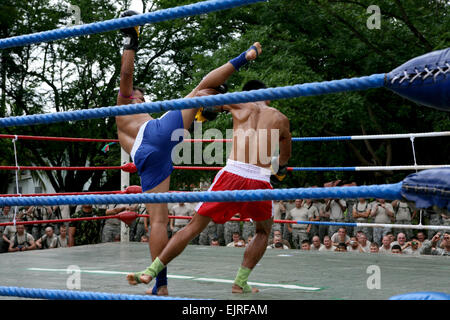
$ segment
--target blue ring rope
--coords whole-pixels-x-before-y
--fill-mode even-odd
[[[221,191],[210,192],[208,191],[199,192],[161,193],[122,194],[100,195],[57,196],[22,197],[0,197],[0,206],[11,205],[9,206],[63,205],[100,204],[145,203],[167,203],[190,202],[234,202],[276,200],[311,199],[336,198],[353,198],[366,197],[381,198],[390,200],[401,199],[401,192],[402,182],[394,184],[387,184],[381,185],[321,188],[301,188],[262,190],[243,190]]]
[[[269,100],[274,100],[334,93],[383,87],[385,74],[374,74],[374,75],[356,78],[328,81],[316,83],[308,83],[282,87],[262,89],[251,91],[230,93],[190,98],[184,98],[154,102],[148,102],[137,104],[133,104],[63,112],[22,116],[10,117],[0,119],[0,127],[4,127],[43,124],[110,117],[125,115],[145,113],[153,113],[171,110],[178,110],[202,107],[209,107],[230,104]]]
[[[149,23],[154,23],[201,14],[209,13],[213,12],[265,1],[267,0],[209,0],[188,5],[165,9],[129,17],[113,19],[109,20],[59,29],[52,30],[36,33],[0,39],[0,49],[27,45],[35,43],[46,42],[79,36],[93,34],[146,24]]]
[[[196,300],[190,298],[172,297],[168,297],[144,295],[120,294],[100,292],[77,291],[67,290],[58,290],[35,288],[12,287],[0,286],[0,296],[9,296],[30,298],[37,299],[64,300]]]

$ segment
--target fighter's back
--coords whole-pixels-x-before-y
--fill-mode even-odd
[[[289,122],[288,118],[278,110],[269,106],[264,102],[254,102],[242,104],[231,105],[229,109],[233,117],[233,144],[231,153],[229,159],[256,165],[263,167],[269,167],[271,158],[279,147],[279,143],[286,138],[290,139]]]

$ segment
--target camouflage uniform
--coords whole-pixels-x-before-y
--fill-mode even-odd
[[[195,210],[196,205],[197,207],[197,203],[187,203],[184,205],[186,205],[191,208],[191,213],[192,217],[194,215],[196,211]],[[196,245],[198,245],[199,244],[200,236],[201,235],[197,235],[190,243]],[[192,220],[187,220],[187,224],[188,223]]]
[[[398,224],[411,224],[413,210],[407,202],[399,201],[398,200],[397,205],[394,209],[395,217],[395,223]],[[413,233],[411,229],[406,229],[396,228],[395,227],[394,232],[395,238],[401,232],[405,234],[408,240],[412,239]]]
[[[244,222],[243,225],[242,238],[247,242],[248,237],[251,236],[253,237],[255,233],[255,227],[254,223],[249,221],[250,222]]]
[[[324,236],[328,235],[328,231],[329,227],[328,225],[319,225],[318,228],[318,234],[321,241],[323,241]],[[318,210],[319,214],[319,217],[322,213],[322,216],[325,212],[325,207],[326,207],[324,203],[320,201],[314,201],[314,204]],[[329,218],[321,216],[319,221],[324,222],[328,222],[329,220]]]
[[[287,214],[286,219],[288,220],[303,221],[307,221],[315,215],[314,212],[317,212],[317,208],[313,206],[314,205],[309,206],[305,203],[300,209],[296,207],[290,210]],[[301,249],[301,243],[304,239],[309,240],[309,234],[307,231],[308,224],[291,224],[292,230],[291,234],[293,246],[297,249]]]
[[[391,217],[387,213],[386,209],[393,213],[393,206],[389,203],[385,202],[385,208],[381,208],[381,202],[378,207],[376,202],[371,209],[371,214],[373,213],[375,214],[373,220],[374,223],[384,224],[388,224],[392,223]],[[386,233],[391,232],[391,227],[374,227],[373,230],[373,242],[378,243],[381,247],[383,237]]]
[[[146,233],[144,221],[147,219],[147,225],[150,231],[149,218],[147,217],[139,217],[135,220],[136,222],[136,228],[135,232],[134,237],[133,236],[134,241],[140,242],[142,236],[145,235],[149,235]],[[138,214],[141,215],[145,215],[146,213],[146,208],[144,204],[140,204],[138,208]]]
[[[224,234],[225,244],[227,244],[233,241],[232,236],[234,232],[239,232],[237,233],[241,234],[240,222],[238,221],[227,221],[224,225]]]
[[[286,220],[290,220],[287,217],[290,211],[294,208],[295,208],[295,201],[293,200],[289,200],[291,201],[285,202],[285,206],[286,210],[285,217]],[[292,233],[289,232],[287,227],[285,223],[282,236],[283,234],[283,239],[287,240],[290,243],[292,243]]]
[[[120,236],[121,232],[121,221],[118,219],[113,218],[115,219],[105,219],[103,222],[102,236],[102,240],[101,240],[103,243],[108,242],[112,242],[117,238],[115,237]],[[101,207],[102,210],[111,210],[120,207],[128,206],[129,205],[117,204],[113,204],[106,207]]]
[[[335,199],[332,199],[330,203],[330,209],[329,207],[330,215],[330,222],[344,222],[345,218],[344,213],[345,207],[342,211],[342,209],[336,201]],[[340,226],[334,225],[330,225],[328,229],[328,233],[331,237],[334,233],[336,233]],[[342,206],[346,207],[346,202],[342,199],[338,200]]]
[[[304,227],[301,229],[297,227],[293,227],[292,232],[292,241],[294,248],[299,249],[301,249],[301,244],[303,240],[309,240],[309,235]]]
[[[370,205],[366,199],[364,203],[356,202],[351,208],[352,216],[354,210],[361,214],[371,209]],[[373,232],[372,228],[366,227],[354,227],[353,236],[356,236],[357,232],[360,231],[364,232],[367,238],[367,240],[371,242],[373,239]],[[366,218],[360,217],[355,219],[356,224],[357,223],[366,223],[368,222],[368,218]],[[369,214],[370,216],[370,211]]]
[[[433,208],[427,208],[426,210],[426,214],[429,218],[429,225],[434,225],[438,226],[442,225],[441,209],[436,206],[431,207]],[[431,239],[436,233],[440,231],[441,230],[429,230],[428,235],[428,239]]]
[[[43,213],[44,209],[45,211],[47,210],[42,207],[34,207],[34,208],[31,212],[31,216],[27,216],[27,220],[30,221],[38,221],[43,220]],[[34,239],[39,239],[44,233],[45,227],[44,229],[43,224],[33,224],[31,228],[31,235],[32,235]]]
[[[182,206],[178,204],[173,207],[171,213],[176,216],[191,216],[193,215],[193,211],[190,205],[186,203],[186,204],[182,205]],[[190,220],[182,219],[176,219],[173,221],[173,225],[172,236],[188,224]]]
[[[219,240],[220,245],[224,246],[226,245],[224,235],[224,224],[216,224],[216,230],[217,236]]]
[[[61,215],[61,219],[70,219],[71,217],[71,209],[75,208],[73,206],[65,205],[60,205],[58,208],[59,211]],[[62,226],[60,225],[65,225],[67,229],[69,226],[69,222],[65,222],[58,225]]]
[[[283,209],[281,205],[281,202],[283,201],[273,201],[273,210],[274,214],[273,219],[276,220],[283,220],[285,217],[285,208]],[[284,228],[285,223],[273,223],[272,225],[271,234],[272,232],[272,235],[275,230],[280,231],[283,236]]]
[[[448,251],[445,249],[440,248],[438,245],[434,248],[432,248],[432,242],[428,240],[426,241],[424,241],[421,248],[419,249],[421,254],[429,255],[433,255],[446,256],[450,257],[450,251]]]
[[[442,217],[443,225],[446,226],[450,226],[450,211],[449,213],[447,209],[442,209],[443,213],[446,217]]]
[[[206,228],[200,233],[199,240],[199,244],[202,245],[210,245],[211,240],[215,238],[218,238],[217,231],[217,226],[219,226],[212,221],[210,221]]]
[[[136,241],[136,236],[138,227],[139,219],[141,218],[138,218],[134,220],[129,227],[129,241]]]
[[[9,251],[8,250],[8,246],[9,244],[5,241],[3,239],[3,232],[6,227],[0,227],[0,253]],[[2,212],[0,215],[0,223],[5,223],[13,221],[14,215],[14,214],[11,209],[11,211],[6,215]]]
[[[348,223],[354,223],[355,221],[352,213],[354,204],[358,203],[358,199],[345,199],[347,205],[347,209],[345,215],[345,222]],[[354,227],[346,226],[347,232],[347,234],[351,235],[354,234]]]
[[[0,215],[0,223],[4,223],[11,222],[13,221],[14,215],[13,211],[12,210],[6,215],[2,212]],[[0,233],[2,233],[5,228],[6,227],[0,227]]]
[[[175,203],[167,203],[168,207],[168,213],[169,215],[173,215],[172,208],[177,204]],[[170,227],[170,220],[169,218],[169,222],[167,226],[168,237],[171,238],[172,236],[172,231]],[[149,227],[149,232],[150,230],[150,225]]]
[[[320,222],[319,206],[313,202],[308,206],[305,201],[304,207],[305,206],[310,210],[312,214],[312,218],[317,219],[318,217]],[[311,225],[309,236],[310,240],[313,236],[318,235],[319,235],[319,225],[312,224],[314,225]]]
[[[101,237],[101,231],[102,225],[100,220],[91,220],[87,221],[74,221],[70,222],[69,228],[74,226],[76,229],[74,237],[74,241],[75,245],[80,245],[95,244],[100,243]],[[90,213],[87,213],[82,210],[77,211],[72,217],[73,218],[91,217],[98,216],[105,216],[105,210],[93,209]]]

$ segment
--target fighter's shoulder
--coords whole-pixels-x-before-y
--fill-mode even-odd
[[[280,121],[282,122],[289,121],[288,117],[282,113],[282,112],[277,109],[273,107],[268,106],[266,110],[267,110],[268,113],[270,113],[274,120]]]

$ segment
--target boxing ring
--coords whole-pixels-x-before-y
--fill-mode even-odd
[[[238,248],[215,247],[191,245],[170,264],[169,279],[170,297],[142,296],[142,287],[131,287],[126,284],[125,275],[133,269],[149,264],[148,244],[120,242],[46,250],[3,254],[0,263],[0,273],[9,275],[1,279],[0,296],[45,299],[96,300],[121,299],[138,300],[216,299],[230,300],[367,299],[385,299],[408,292],[421,291],[448,291],[449,285],[445,272],[449,270],[450,262],[446,257],[422,256],[418,257],[343,253],[337,252],[313,252],[268,250],[253,272],[249,284],[261,290],[257,295],[234,295],[229,291],[236,268],[241,262],[243,252]],[[0,128],[92,119],[132,114],[147,113],[257,101],[282,99],[378,88],[387,88],[409,99],[427,106],[446,111],[450,108],[448,95],[443,94],[449,87],[450,65],[448,59],[450,49],[432,53],[428,59],[437,60],[434,68],[422,65],[419,57],[386,74],[376,74],[363,77],[223,94],[185,99],[181,99],[54,113],[0,118]],[[326,171],[426,170],[409,176],[402,182],[383,185],[330,188],[300,188],[265,190],[198,192],[141,193],[137,190],[100,193],[81,193],[46,195],[0,195],[0,206],[61,205],[141,203],[245,201],[338,198],[380,198],[392,200],[405,198],[422,208],[432,205],[450,208],[450,193],[448,181],[449,164],[430,166],[416,164],[414,155],[414,166],[366,167],[290,167],[289,171]],[[259,2],[263,0],[213,0],[135,16],[0,40],[0,49],[102,32],[226,9]],[[130,163],[112,167],[45,167],[19,166],[15,152],[16,166],[1,166],[0,170],[115,170],[135,172],[136,168]],[[449,132],[433,133],[373,136],[374,139],[410,138],[414,149],[414,137],[448,136]],[[342,137],[297,137],[292,141],[363,140],[369,136],[346,136]],[[67,290],[69,278],[73,270],[68,266],[77,266],[83,291]],[[374,266],[380,270],[379,288],[371,287],[369,279]],[[174,168],[189,170],[220,170],[220,167],[196,167],[180,166]],[[137,217],[127,213],[117,217],[128,223]],[[1,135],[14,141],[31,138],[14,135]],[[117,140],[85,139],[85,141],[117,143]],[[35,137],[35,140],[59,140],[58,137]],[[369,225],[378,227],[382,225],[356,223],[351,226]],[[77,141],[76,138],[59,138],[62,141]],[[439,226],[439,230],[449,230],[450,228]],[[313,223],[308,224],[334,224],[330,223]]]
[[[306,252],[298,250],[267,250],[263,257],[252,273],[249,283],[261,291],[257,294],[232,295],[230,288],[233,282],[237,266],[241,263],[244,248],[235,248],[189,245],[179,257],[171,262],[168,275],[170,297],[143,296],[152,300],[182,299],[249,300],[383,300],[406,292],[427,291],[448,292],[449,280],[445,275],[450,267],[449,257],[423,256],[413,257],[409,256],[358,254],[335,252]],[[7,273],[9,277],[2,278],[1,285],[5,287],[48,288],[55,290],[68,291],[67,283],[73,273],[69,273],[69,267],[74,265],[80,267],[80,278],[81,290],[71,290],[72,295],[65,298],[80,299],[84,298],[76,291],[102,292],[126,295],[132,295],[132,299],[140,299],[146,287],[138,286],[129,286],[125,279],[127,273],[137,268],[145,268],[149,263],[148,244],[134,242],[126,243],[114,242],[102,244],[22,252],[21,254],[7,253],[1,255],[0,264],[1,275]],[[367,282],[372,274],[368,272],[371,266],[378,266],[380,270],[380,289],[369,289]],[[100,293],[91,295],[91,299],[108,299]],[[50,295],[46,297],[64,299],[64,294],[60,296]],[[0,286],[0,295],[9,291]],[[27,290],[28,298],[34,296]]]

